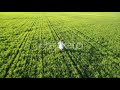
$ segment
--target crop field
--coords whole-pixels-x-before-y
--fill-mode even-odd
[[[116,78],[120,78],[120,12],[0,12],[0,78]],[[65,45],[65,49],[60,53],[58,46],[59,39],[63,39]]]

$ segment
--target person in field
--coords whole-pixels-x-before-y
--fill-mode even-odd
[[[64,42],[63,44],[63,40],[60,40],[58,43],[58,45],[61,52],[65,47]]]

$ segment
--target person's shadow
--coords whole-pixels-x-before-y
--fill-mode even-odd
[[[81,69],[80,71],[79,67],[77,67],[77,62],[72,58],[76,58],[75,54],[73,53],[79,52],[77,53],[81,53],[81,50],[77,49],[77,50],[69,48],[64,48],[64,50],[70,59],[70,60],[76,69],[78,73],[79,73],[81,77],[85,77],[82,75]]]
[[[59,50],[60,53],[64,52],[68,53],[67,52],[73,53],[77,52],[81,52],[81,50],[78,50],[77,48],[77,50],[69,48],[64,48],[63,50]]]
[[[80,53],[82,51],[80,49],[76,49],[78,50],[70,48],[65,48],[64,51],[73,53],[77,52]]]

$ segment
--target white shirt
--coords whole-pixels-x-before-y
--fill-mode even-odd
[[[60,50],[64,49],[64,45],[65,46],[62,41],[60,41],[58,42],[59,48]]]

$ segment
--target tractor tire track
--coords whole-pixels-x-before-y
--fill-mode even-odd
[[[10,50],[9,53],[7,53],[7,55],[4,58],[9,58],[12,55],[11,52],[13,51],[13,49],[11,49],[11,47],[9,47],[9,49]],[[3,63],[5,64],[10,61],[9,60],[6,61],[6,60]],[[28,23],[24,24],[27,25]],[[23,34],[24,37],[25,33]],[[23,26],[21,27],[22,28]],[[20,29],[20,28],[19,28]],[[19,39],[19,38],[18,39]],[[18,43],[19,44],[19,43]],[[3,65],[4,66],[4,65]],[[4,68],[4,67],[3,68]]]
[[[20,26],[22,27],[18,27],[20,28],[16,30],[18,30],[24,26],[26,26],[24,25],[28,23],[28,21],[27,21],[22,25]],[[11,52],[9,52],[5,57],[5,58],[9,57]],[[9,47],[9,49],[10,49],[10,48]]]
[[[68,49],[66,46],[65,51],[66,53],[70,59],[70,60],[72,63],[74,67],[77,71],[79,75],[79,77],[84,77],[84,74],[83,76],[80,70],[77,66],[78,63],[74,60],[73,61],[73,57],[75,60],[76,58],[71,51],[67,51]],[[60,37],[63,37],[66,42],[68,40],[65,38],[66,36],[65,37],[63,33],[62,36],[60,33]],[[57,30],[56,29],[56,31],[57,31]],[[87,76],[87,75],[86,74],[86,76]]]
[[[75,27],[71,27],[73,28],[73,31],[72,31],[70,27],[65,26],[65,28],[69,28],[69,30],[73,32],[75,30],[76,32],[77,30],[76,34],[78,35],[78,33],[84,38],[88,41],[86,42],[90,42],[93,43],[95,48],[97,46],[101,48],[99,51],[103,48],[106,50],[103,51],[108,52],[109,51],[111,53],[110,56],[111,54],[114,55],[114,52],[112,50],[108,50],[107,48],[104,47],[106,46],[102,45],[93,39],[83,33],[76,28]],[[71,24],[70,26],[76,26],[72,24]],[[60,20],[60,22],[64,20],[60,19],[59,22]],[[92,44],[90,45],[94,46]],[[108,55],[107,53],[106,57]]]
[[[73,57],[75,60],[76,58],[71,51],[67,52],[67,47],[66,50],[65,50],[70,59],[77,71],[80,75],[80,77],[87,77],[89,76],[85,73],[87,72],[81,73],[82,72],[77,66],[77,62],[71,58]],[[88,43],[87,40],[86,42]],[[91,45],[90,42],[89,44]],[[58,34],[57,36],[59,36]],[[58,29],[58,28],[57,27],[57,29]],[[54,31],[55,31],[55,30],[54,29]],[[56,31],[57,31],[57,30],[56,29]],[[61,37],[62,37],[62,36],[61,35]],[[65,37],[65,36],[64,35],[64,37]],[[82,39],[82,38],[81,37],[81,39]],[[66,41],[67,41],[67,40],[66,39]],[[85,40],[84,39],[84,41],[85,41]],[[71,55],[72,55],[73,56],[71,56]]]
[[[101,52],[104,52],[100,50],[103,50],[98,48],[92,44],[84,37],[82,37],[83,35],[82,36],[77,34],[78,33],[73,32],[70,27],[65,27],[65,26],[62,28],[68,28],[69,29],[68,34],[69,32],[72,36],[74,34],[76,36],[80,38],[84,41],[90,45],[94,48],[95,48],[97,52],[98,50],[101,54],[101,55],[106,56],[110,55],[108,53],[104,54]],[[57,24],[59,22],[55,20]],[[71,32],[70,33],[70,31],[71,31]]]
[[[44,54],[43,49],[44,49],[43,46],[44,48],[43,43],[44,43],[43,38],[43,29],[40,29],[40,33],[41,37],[40,35],[41,39],[40,38],[41,42],[41,53],[42,65],[42,78],[44,78],[44,65],[45,61],[44,63],[44,57],[43,52]],[[43,21],[43,19],[42,21],[41,25],[40,25],[42,28],[43,24],[42,25]]]
[[[79,62],[75,61],[77,60],[77,58],[71,50],[68,50],[68,47],[66,47],[66,50],[65,50],[68,55],[71,59],[70,58],[71,62],[72,62],[74,66],[77,70],[81,78],[88,77],[89,77],[83,68],[82,67],[83,71],[79,70],[81,69],[78,67]],[[70,38],[66,40],[66,41],[71,39],[69,35],[65,34],[67,36],[64,36],[64,34],[61,35],[64,37],[68,36],[66,37]],[[75,60],[72,59],[73,57]],[[67,38],[63,38],[65,39]],[[82,73],[80,72],[84,72]]]
[[[69,53],[65,50],[67,54],[70,59],[70,60],[74,66],[74,67],[77,71],[80,75],[81,73],[81,72],[77,66],[76,68],[77,65],[72,58]],[[60,36],[56,33],[53,27],[53,26],[49,20],[50,25],[52,28],[52,29],[55,33],[59,40],[60,40]],[[66,63],[67,68],[69,68],[69,67],[67,64],[66,60],[64,60]],[[73,72],[69,70],[71,69],[68,69],[69,73]],[[66,49],[66,48],[65,47],[65,49]],[[64,56],[63,57],[64,59]]]
[[[49,19],[47,17],[48,23],[48,25],[50,29],[55,41],[56,41],[56,45],[57,45],[57,41],[58,42],[53,33],[55,33],[56,37],[57,35],[58,40],[60,40],[60,38],[56,32],[55,31]],[[70,69],[68,65],[66,60],[64,60],[65,63],[67,67],[67,71],[68,71],[70,75],[72,71]],[[64,58],[64,56],[62,55],[63,60]]]
[[[6,70],[6,75],[5,73],[4,78],[8,75],[8,70],[9,72],[10,67],[13,63],[18,54],[23,43],[23,41],[24,43],[26,39],[27,41],[27,36],[29,36],[30,32],[26,32],[26,34],[23,39],[19,46],[18,45],[18,49],[17,49],[15,54],[11,61],[7,67]],[[31,29],[34,24],[34,22],[30,28]]]
[[[38,59],[39,63],[38,63],[38,68],[37,68],[39,73],[38,73],[38,76],[40,75],[41,78],[43,78],[44,77],[44,63],[43,63],[44,58],[42,58],[43,55],[41,55],[41,52],[43,52],[43,51],[40,51],[40,53],[39,52],[37,54],[40,54],[41,56],[38,55],[39,57],[37,58]],[[40,19],[39,19],[39,22],[38,22],[39,24],[38,25],[39,25],[39,28],[38,28],[38,43],[37,44],[39,50],[41,48],[41,45],[39,43],[41,43],[41,30],[42,30],[42,23],[43,23],[43,18],[42,17],[39,17]],[[40,62],[43,64],[40,64]],[[41,65],[40,67],[39,65]],[[40,61],[40,60],[42,60]],[[41,21],[40,20],[41,20]],[[39,59],[40,59],[40,60]],[[42,62],[41,61],[42,61]]]

